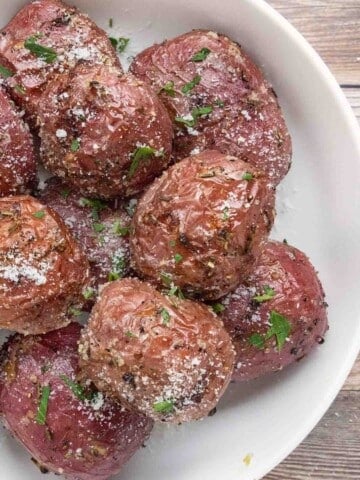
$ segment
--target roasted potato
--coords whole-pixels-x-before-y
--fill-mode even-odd
[[[183,422],[198,419],[207,415],[215,406],[228,385],[233,367],[234,353],[230,339],[221,322],[211,310],[205,305],[176,297],[174,292],[168,296],[162,295],[151,286],[136,279],[128,278],[111,283],[104,287],[92,312],[89,323],[83,332],[79,346],[81,368],[86,376],[91,379],[100,390],[108,393],[127,405],[144,413],[155,420],[171,422]]]
[[[26,334],[42,333],[63,327],[69,323],[69,316],[76,313],[84,302],[83,293],[86,289],[90,280],[89,265],[87,259],[61,219],[56,213],[30,196],[15,196],[0,199],[0,327]]]
[[[42,472],[51,471],[73,480],[104,480],[119,471],[122,466],[146,440],[152,428],[152,422],[143,415],[125,410],[121,405],[97,392],[89,382],[78,383],[79,370],[77,348],[81,327],[74,323],[65,328],[40,336],[27,336],[15,335],[3,346],[1,354],[0,389],[0,415],[10,433],[16,437],[30,453]]]
[[[257,260],[253,271],[247,280],[216,307],[221,310],[226,307],[221,314],[221,318],[234,343],[236,350],[236,360],[233,379],[241,381],[255,378],[268,373],[280,370],[292,363],[301,359],[317,345],[324,342],[324,334],[328,328],[326,308],[323,289],[315,271],[306,255],[297,249],[283,243],[271,241],[264,244],[262,252]]]
[[[158,45],[155,45],[145,50],[136,57],[130,69],[141,80],[148,81],[164,102],[174,122],[175,130],[174,159],[179,160],[207,149],[218,149],[224,153],[236,156],[258,169],[262,169],[276,186],[290,169],[292,149],[290,136],[275,93],[259,69],[241,47],[225,36],[211,31],[195,30]]]

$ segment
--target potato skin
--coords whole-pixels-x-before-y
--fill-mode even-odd
[[[89,266],[86,258],[63,222],[57,214],[30,196],[14,196],[16,197],[0,198],[0,327],[26,334],[42,333],[63,327],[69,323],[69,315],[73,309],[80,309],[84,302],[83,293],[89,282]]]
[[[328,328],[326,305],[324,301],[324,291],[315,271],[306,255],[297,249],[286,244],[274,241],[270,241],[264,244],[262,252],[257,260],[253,271],[245,283],[241,285],[223,300],[225,309],[221,314],[221,318],[234,343],[236,350],[236,361],[233,379],[239,381],[253,379],[268,373],[280,370],[292,363],[299,360],[309,353],[318,344],[324,343],[323,337]],[[265,342],[265,349],[260,349],[250,344],[250,337],[255,334],[265,335],[268,331],[270,315],[272,311],[276,312],[285,317],[291,326],[291,332],[283,347],[279,350],[276,340],[274,336]],[[270,300],[259,303],[252,297],[263,294],[265,285],[274,290],[275,294]]]
[[[25,193],[34,186],[36,178],[36,157],[34,149],[33,139],[26,124],[10,99],[0,85],[0,196],[5,196]]]
[[[276,186],[286,174],[290,168],[292,152],[291,139],[274,91],[265,79],[262,73],[242,48],[227,37],[211,31],[195,30],[147,49],[136,57],[130,69],[137,77],[150,83],[164,102],[175,124],[175,140],[173,156],[175,160],[180,160],[194,153],[198,153],[206,149],[216,149],[228,154],[236,156],[265,172]],[[197,107],[211,107],[214,111],[209,115],[200,117],[193,128],[189,128],[175,120],[175,117],[186,117]],[[192,58],[204,49],[210,53],[203,61],[193,61]],[[181,89],[193,80],[200,81],[192,90],[184,94]],[[174,82],[173,92],[163,88]]]
[[[102,291],[99,299],[92,312],[88,326],[84,329],[79,346],[80,363],[85,375],[93,381],[98,388],[118,398],[128,406],[139,410],[155,420],[177,423],[198,419],[208,414],[215,406],[228,385],[233,367],[234,353],[230,339],[221,322],[207,306],[196,302],[163,296],[151,286],[136,279],[127,278],[107,285]],[[170,411],[156,408],[164,402],[171,402]]]
[[[85,195],[107,199],[118,197],[127,197],[139,193],[158,175],[165,169],[169,162],[172,148],[173,131],[171,121],[165,108],[147,85],[132,76],[122,76],[117,70],[105,67],[96,67],[83,64],[77,66],[71,73],[58,76],[54,81],[49,84],[39,108],[39,119],[42,157],[44,164],[54,175],[64,178],[76,186]],[[154,154],[140,160],[135,170],[131,170],[134,160],[133,156],[137,149],[147,145],[155,150]],[[74,141],[78,142],[76,149],[72,148]]]
[[[73,323],[65,328],[40,336],[28,336],[14,335],[2,349],[2,370],[0,374],[0,414],[8,430],[19,440],[35,459],[43,472],[49,470],[73,480],[104,480],[115,474],[143,443],[147,438],[152,428],[152,421],[142,415],[127,411],[114,401],[101,396],[92,404],[79,399],[62,379],[61,374],[75,382],[79,373],[77,347],[81,329],[80,325]],[[48,404],[45,426],[35,422],[41,396],[40,389],[45,385],[50,385],[51,393]],[[85,388],[86,393],[92,392]]]
[[[24,6],[1,32],[0,39],[0,63],[12,71],[14,75],[5,81],[16,103],[23,107],[34,125],[39,101],[44,89],[56,73],[70,71],[79,61],[86,61],[92,64],[111,65],[122,71],[120,63],[106,33],[94,24],[87,15],[80,13],[75,7],[71,7],[59,0],[36,0]],[[24,42],[38,33],[42,36],[35,40],[39,45],[53,49],[56,53],[56,59],[52,62],[47,63],[44,59],[38,57],[25,47]]]
[[[140,199],[133,220],[130,242],[132,265],[139,275],[166,287],[172,282],[181,288],[188,296],[210,300],[221,298],[235,288],[241,280],[247,276],[257,254],[260,243],[267,237],[272,225],[273,219],[274,192],[265,175],[239,159],[213,151],[207,151],[185,159],[169,168],[161,177],[155,181]],[[248,180],[243,179],[244,174],[251,174],[252,179]]]
[[[122,277],[129,274],[130,268],[129,238],[131,218],[127,210],[129,202],[119,200],[109,203],[84,198],[76,188],[58,178],[54,177],[46,181],[45,188],[37,193],[39,200],[57,212],[78,242],[90,263],[91,275],[91,284],[96,290],[102,285],[108,282],[111,275]],[[95,300],[96,296],[95,291],[90,300],[91,305]]]

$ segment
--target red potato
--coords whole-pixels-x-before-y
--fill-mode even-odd
[[[161,178],[155,181],[140,199],[133,221],[130,244],[133,267],[139,275],[167,288],[173,283],[190,296],[209,300],[221,298],[235,288],[249,273],[261,242],[266,239],[273,223],[274,192],[265,175],[239,159],[213,151],[206,151],[201,154],[190,157],[170,167]]]
[[[13,103],[0,85],[0,196],[5,196],[26,193],[30,188],[34,186],[36,178],[36,159],[32,137],[26,124],[23,120],[21,115],[16,109]]]
[[[252,379],[271,372],[277,371],[302,358],[312,350],[316,345],[324,342],[324,334],[328,328],[326,308],[323,289],[315,271],[306,255],[295,248],[283,243],[270,241],[265,243],[261,254],[258,258],[253,271],[247,280],[223,300],[224,310],[221,314],[221,318],[234,343],[236,350],[236,363],[233,379],[238,381]]]
[[[69,323],[69,315],[82,307],[84,302],[83,293],[90,281],[89,266],[86,258],[63,222],[57,214],[30,196],[14,196],[16,197],[0,198],[0,327],[26,334],[42,333],[63,327]]]
[[[211,310],[205,305],[173,296],[163,296],[151,286],[136,279],[123,279],[105,286],[92,312],[89,323],[83,332],[79,347],[81,368],[86,376],[91,379],[100,390],[107,392],[127,405],[144,413],[155,420],[175,423],[199,419],[207,415],[216,405],[228,385],[233,367],[234,355],[232,343],[221,322]]]
[[[129,213],[136,202],[135,198],[129,202],[119,201],[108,203],[83,197],[77,189],[57,178],[52,178],[46,182],[44,190],[39,191],[38,196],[41,201],[58,213],[72,233],[84,252],[90,264],[92,280],[92,284],[95,289],[111,280],[123,277],[129,274],[130,264],[129,238],[131,218]],[[96,296],[96,291],[90,289],[85,295],[92,303]]]
[[[104,65],[115,66],[121,73],[121,67],[115,51],[110,42],[105,32],[95,25],[86,15],[58,0],[36,0],[24,6],[1,32],[0,37],[0,64],[9,70],[5,82],[16,102],[24,108],[31,120],[35,123],[39,101],[44,89],[55,74],[70,71],[78,62],[88,62],[92,65]]]
[[[77,347],[81,326],[73,323],[63,329],[40,336],[14,336],[2,347],[2,361],[0,377],[0,414],[7,428],[23,445],[30,453],[43,472],[51,471],[73,480],[104,480],[118,472],[123,465],[147,439],[152,428],[152,421],[139,414],[127,411],[114,401],[99,394],[87,381],[81,385],[76,381],[79,374]],[[47,387],[50,395],[44,409],[39,406]]]
[[[274,91],[265,79],[262,73],[242,48],[227,37],[211,31],[195,30],[183,35],[148,48],[136,57],[130,68],[131,72],[141,79],[150,83],[164,102],[174,122],[175,130],[174,159],[179,160],[207,149],[216,149],[239,158],[264,171],[276,186],[286,174],[290,167],[292,154],[291,139]]]
[[[39,118],[42,158],[45,166],[55,175],[64,178],[75,186],[85,195],[107,199],[132,196],[140,192],[160,174],[168,165],[172,148],[173,131],[170,119],[165,108],[147,85],[131,76],[122,76],[117,70],[106,67],[96,67],[89,65],[78,65],[71,73],[58,76],[48,87],[39,106]]]

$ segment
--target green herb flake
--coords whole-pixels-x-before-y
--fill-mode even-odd
[[[225,104],[222,100],[218,99],[215,101],[215,105],[220,108],[224,108]]]
[[[211,52],[211,50],[207,48],[202,48],[201,50],[194,55],[191,59],[192,62],[203,62],[208,56]]]
[[[114,48],[116,49],[118,44],[118,40],[117,39],[113,37],[109,37],[109,40]]]
[[[128,331],[125,333],[126,337],[131,338],[138,338],[133,332],[129,331]]]
[[[253,174],[249,173],[251,172],[247,172],[243,174],[242,179],[242,180],[249,181],[253,179],[254,178]]]
[[[176,246],[176,240],[170,240],[169,242],[169,246],[173,248],[174,247]]]
[[[179,123],[181,123],[187,126],[192,128],[196,125],[198,118],[204,117],[210,115],[213,111],[213,107],[209,106],[205,106],[207,107],[198,107],[192,110],[191,115],[190,115],[183,117],[175,117],[175,121]]]
[[[283,347],[288,337],[291,332],[291,325],[287,319],[283,316],[275,311],[271,311],[270,316],[270,327],[268,331],[265,336],[265,340],[267,340],[274,336],[276,337],[279,352]]]
[[[26,91],[25,87],[21,85],[18,84],[14,86],[14,90],[19,94],[21,95],[25,95]]]
[[[161,272],[160,274],[160,278],[162,282],[165,286],[170,287],[172,282],[172,278],[171,274],[165,273],[166,272]]]
[[[86,395],[82,386],[76,382],[75,382],[68,377],[64,375],[60,375],[60,379],[65,383],[76,397],[82,401],[88,400],[88,396]]]
[[[83,291],[83,296],[85,300],[88,300],[94,297],[95,293],[95,290],[93,288],[89,287]]]
[[[104,224],[100,223],[94,223],[93,226],[93,228],[96,233],[100,233],[104,231],[106,227],[105,226]]]
[[[185,299],[185,297],[180,287],[173,285],[175,286],[171,287],[168,293],[168,296],[172,297],[176,297],[180,299]]]
[[[160,312],[162,319],[163,326],[164,325],[168,325],[170,321],[170,315],[167,309],[163,308],[162,309]]]
[[[225,310],[225,306],[223,304],[219,303],[216,303],[212,305],[212,307],[213,311],[217,314],[221,313]]]
[[[171,97],[175,97],[176,96],[176,92],[174,88],[175,86],[174,82],[173,81],[169,81],[160,89],[159,93],[165,92],[164,93]]]
[[[92,209],[92,217],[94,221],[98,221],[100,212],[107,208],[107,205],[103,202],[102,201],[97,199],[81,198],[79,202],[80,206],[90,208]]]
[[[40,402],[38,406],[37,413],[35,420],[37,424],[41,425],[45,425],[46,423],[47,412],[48,408],[49,398],[51,393],[51,389],[50,386],[43,386],[41,389],[41,395]]]
[[[229,220],[230,216],[229,211],[229,207],[226,207],[224,208],[222,214],[223,212],[222,219],[225,220]]]
[[[129,38],[121,37],[118,40],[118,44],[117,49],[119,53],[123,53],[125,50],[130,41],[130,39]]]
[[[67,199],[71,192],[70,193],[70,189],[63,189],[60,193],[61,196],[65,199]]]
[[[147,159],[151,156],[155,154],[157,151],[153,148],[149,146],[141,146],[143,147],[139,147],[133,152],[132,156],[132,160],[128,173],[127,178],[130,179],[133,177],[139,167],[141,161]]]
[[[252,335],[251,335],[249,339],[249,344],[259,349],[263,349],[265,346],[265,340],[263,336],[260,334],[256,333]]]
[[[71,315],[77,317],[81,316],[83,312],[80,310],[73,307],[70,307],[68,310],[69,315]]]
[[[37,57],[49,64],[53,63],[57,59],[57,55],[56,51],[51,48],[43,46],[36,42],[37,39],[35,35],[25,40],[24,47]]]
[[[175,263],[179,263],[183,260],[183,256],[181,254],[177,253],[174,256]]]
[[[263,289],[263,293],[261,295],[257,295],[252,298],[252,300],[257,301],[255,302],[262,303],[270,300],[275,296],[275,292],[273,289],[266,285]]]
[[[112,270],[109,274],[108,278],[109,282],[115,281],[123,277],[125,273],[126,269],[126,261],[125,257],[121,254],[116,254],[113,256],[112,263]]]
[[[121,278],[119,274],[115,272],[111,271],[108,276],[108,281],[111,282],[118,280]]]
[[[189,82],[182,87],[182,93],[186,95],[187,94],[191,92],[201,81],[201,77],[200,75],[196,75],[193,79],[193,80]]]
[[[15,75],[14,74],[13,72],[2,65],[0,63],[0,76],[6,79],[11,77]]]
[[[160,401],[162,402],[157,402],[153,404],[153,408],[154,412],[164,414],[168,414],[173,412],[174,410],[174,403],[171,401]]]
[[[80,147],[80,141],[78,139],[74,139],[71,144],[71,145],[70,149],[73,153],[78,151]]]
[[[34,217],[38,219],[43,219],[45,216],[45,212],[42,210],[38,211],[33,214],[33,218]]]
[[[116,220],[113,225],[113,227],[112,232],[117,235],[121,236],[125,236],[129,235],[130,229],[131,228],[122,226],[120,221],[118,220]]]

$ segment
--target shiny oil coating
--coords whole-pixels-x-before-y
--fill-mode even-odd
[[[84,302],[83,291],[89,281],[89,266],[87,260],[63,222],[57,214],[30,196],[18,196],[16,197],[0,198],[0,327],[26,334],[41,333],[60,328],[70,323],[68,314],[81,307]]]
[[[92,287],[96,288],[108,282],[111,277],[123,277],[129,273],[130,263],[129,238],[131,218],[128,212],[133,204],[136,204],[136,200],[126,201],[117,200],[110,203],[95,201],[82,196],[77,189],[55,177],[47,181],[44,189],[38,192],[38,196],[40,200],[59,214],[79,244],[86,256],[90,264],[92,281]],[[94,302],[97,294],[89,291],[90,303]]]
[[[98,302],[94,307],[88,326],[84,329],[79,347],[80,363],[85,375],[91,379],[99,389],[109,393],[156,420],[172,422],[182,422],[198,419],[207,415],[215,406],[228,385],[233,367],[234,353],[230,339],[221,322],[207,306],[193,301],[163,296],[151,286],[136,279],[124,279],[107,285],[102,291]]]
[[[239,159],[213,151],[206,151],[198,155],[187,158],[172,166],[148,189],[140,200],[134,217],[130,243],[133,267],[142,276],[168,288],[173,283],[189,295],[205,299],[217,299],[229,293],[249,272],[261,241],[267,238],[273,219],[274,192],[265,175]]]
[[[73,480],[105,480],[118,471],[143,443],[147,439],[152,427],[152,422],[144,416],[127,411],[114,401],[97,394],[92,401],[79,399],[64,382],[61,375],[76,383],[79,372],[78,363],[77,344],[80,334],[80,325],[71,324],[65,328],[40,336],[23,337],[19,335],[13,336],[3,348],[1,353],[2,359],[0,378],[0,415],[9,431],[26,447],[43,471],[49,470]],[[47,406],[46,425],[39,425],[36,421],[42,386],[49,386],[51,394]],[[82,393],[89,394],[91,390],[84,388]]]
[[[36,177],[36,161],[32,137],[26,124],[10,99],[0,85],[0,196],[5,196],[26,193],[28,189],[34,185]]]
[[[225,36],[211,31],[195,30],[158,45],[154,45],[138,55],[131,66],[131,70],[138,78],[150,82],[155,90],[159,93],[174,121],[176,132],[173,159],[178,160],[209,148],[218,149],[225,153],[234,155],[264,171],[276,186],[289,170],[292,152],[291,139],[274,91],[265,79],[262,73],[240,46]],[[190,128],[175,120],[175,117],[184,117],[189,120],[194,109],[201,107],[212,107],[211,114],[198,118],[196,125]],[[205,50],[204,60],[194,61],[194,57]],[[196,85],[189,91],[184,94],[183,89],[188,90],[187,85],[195,80]],[[169,92],[169,82],[173,82],[174,86]]]
[[[226,308],[221,316],[236,348],[236,364],[233,376],[234,380],[248,380],[283,368],[291,363],[304,357],[315,345],[323,343],[323,336],[328,328],[326,308],[323,289],[315,271],[309,260],[304,253],[293,247],[279,242],[269,241],[265,245],[248,280],[222,301]],[[254,334],[264,334],[269,330],[270,311],[274,311],[285,317],[291,325],[291,333],[280,352],[274,336],[266,342],[264,350],[250,345],[250,337]],[[274,290],[275,294],[272,299],[259,303],[253,300],[253,296],[262,295],[266,286]]]
[[[0,33],[0,63],[11,70],[15,75],[6,80],[6,84],[10,90],[13,97],[23,107],[34,123],[36,116],[38,102],[44,88],[56,73],[62,73],[70,70],[79,62],[84,61],[93,64],[114,65],[121,71],[121,67],[115,51],[110,42],[105,32],[93,23],[86,15],[79,12],[75,7],[71,7],[58,0],[36,0],[24,6]],[[36,35],[35,43],[53,50],[56,54],[56,58],[48,64],[44,58],[37,56],[24,46],[25,41]]]
[[[65,178],[80,189],[83,194],[102,198],[127,197],[142,191],[168,165],[172,148],[173,131],[171,121],[165,108],[146,84],[129,75],[123,77],[116,69],[99,66],[83,65],[79,65],[68,75],[60,75],[49,84],[39,108],[39,120],[42,158],[45,165],[53,174]],[[134,165],[136,150],[142,147],[154,148],[153,154],[143,157]]]

